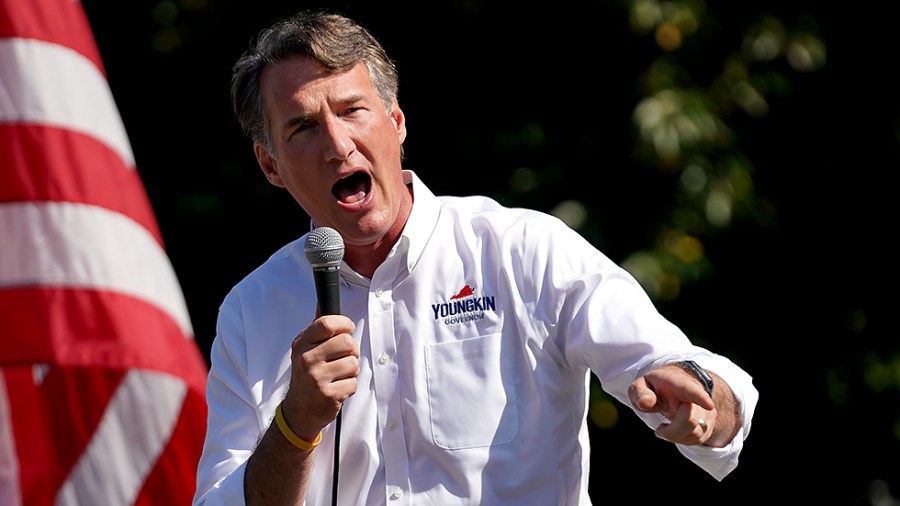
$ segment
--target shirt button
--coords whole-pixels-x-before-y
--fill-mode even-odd
[[[376,297],[380,297],[383,293],[383,290],[380,288],[379,288],[375,290],[375,295]]]
[[[392,491],[392,492],[390,496],[390,499],[395,500],[402,498],[403,494],[402,490],[398,488],[397,488]]]
[[[396,425],[394,422],[390,422],[387,426],[387,430],[389,431],[393,431],[396,427]]]
[[[378,359],[378,363],[382,365],[383,365],[388,362],[389,358],[387,354],[386,353],[382,353],[379,357]]]

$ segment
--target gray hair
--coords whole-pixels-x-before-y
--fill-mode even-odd
[[[299,56],[314,60],[330,73],[338,73],[349,70],[362,60],[365,64],[372,82],[388,111],[392,110],[392,104],[398,93],[398,77],[396,67],[379,42],[364,28],[349,18],[340,15],[323,12],[304,11],[288,18],[280,20],[260,32],[255,40],[234,65],[231,83],[231,97],[233,110],[245,134],[255,142],[261,144],[271,152],[272,145],[267,120],[262,104],[260,80],[263,71],[267,66]]]

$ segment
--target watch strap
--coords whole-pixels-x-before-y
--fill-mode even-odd
[[[681,361],[673,363],[678,366],[696,378],[702,385],[710,397],[712,397],[713,387],[713,380],[709,374],[695,362],[691,360]]]

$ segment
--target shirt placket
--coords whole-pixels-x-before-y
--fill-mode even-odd
[[[408,504],[410,496],[407,450],[401,413],[401,399],[398,382],[400,365],[396,361],[397,353],[394,326],[394,315],[393,286],[396,280],[399,263],[396,258],[389,258],[382,267],[392,266],[388,269],[381,268],[375,274],[370,285],[368,298],[370,342],[373,360],[372,368],[373,372],[381,448],[385,473],[385,496],[388,504]]]

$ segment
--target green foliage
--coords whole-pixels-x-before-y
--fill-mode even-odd
[[[765,226],[774,222],[773,211],[764,198],[756,194],[753,177],[756,169],[749,154],[743,151],[738,141],[740,130],[734,124],[745,118],[761,118],[769,112],[769,96],[783,96],[791,93],[791,72],[810,72],[820,69],[827,59],[825,46],[808,22],[801,26],[789,27],[775,16],[767,15],[745,27],[726,26],[725,33],[741,28],[744,34],[738,47],[728,48],[718,72],[702,81],[690,66],[691,53],[706,47],[718,48],[728,40],[710,39],[705,27],[719,25],[714,13],[697,1],[631,0],[629,4],[631,26],[637,33],[654,37],[658,50],[639,81],[643,96],[634,109],[635,155],[639,164],[674,175],[676,198],[662,221],[654,244],[633,253],[623,262],[655,299],[670,300],[678,296],[682,286],[695,281],[713,270],[714,264],[706,259],[704,245],[722,231],[734,226],[736,220]],[[717,67],[704,57],[703,68]]]

